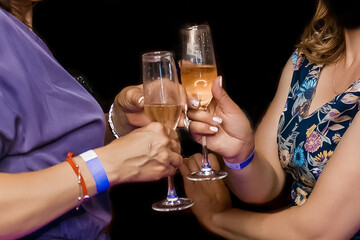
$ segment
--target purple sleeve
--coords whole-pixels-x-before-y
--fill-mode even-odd
[[[5,100],[3,96],[0,91],[0,107],[1,111],[0,132],[0,159],[4,158],[9,152],[11,148],[11,144],[14,139],[15,139],[16,131],[16,127],[15,127],[17,116],[16,112],[13,111],[6,102],[6,98]]]
[[[0,147],[0,172],[14,173],[34,171],[46,168],[65,161],[67,153],[71,151],[77,155],[88,150],[102,146],[104,142],[105,126],[104,115],[100,106],[82,86],[56,61],[40,38],[14,17],[0,8]],[[82,204],[79,211],[72,210],[23,239],[106,239],[103,229],[111,221],[111,212],[108,192],[103,192]]]

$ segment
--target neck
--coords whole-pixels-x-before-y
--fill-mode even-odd
[[[26,10],[25,15],[25,19],[27,23],[30,28],[31,29],[32,29],[33,17],[33,11],[32,7],[30,7]]]
[[[345,65],[345,66],[349,67],[355,63],[360,62],[360,26],[359,28],[351,29],[345,29],[345,40],[346,48],[344,57]]]

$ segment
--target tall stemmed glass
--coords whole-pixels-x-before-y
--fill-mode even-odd
[[[144,103],[144,108],[145,112],[152,121],[160,122],[166,126],[175,130],[181,115],[181,104],[178,79],[174,60],[171,52],[165,51],[160,51],[158,52],[149,52],[142,55],[143,77]],[[168,189],[166,199],[155,203],[152,206],[153,209],[159,211],[175,211],[185,209],[190,207],[194,204],[192,200],[185,198],[179,198],[176,192],[172,176],[168,176]]]
[[[200,103],[199,108],[206,111],[208,106],[211,102],[212,96],[211,88],[214,81],[217,77],[217,70],[215,57],[210,28],[208,25],[197,25],[181,29],[181,57],[180,64],[181,81],[190,99],[195,99]],[[208,158],[208,153],[206,140],[206,136],[202,136],[202,160],[201,171],[192,173],[186,177],[192,181],[212,180],[221,179],[227,176],[227,172],[215,170],[211,168]]]

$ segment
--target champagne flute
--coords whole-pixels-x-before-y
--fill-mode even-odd
[[[181,81],[190,99],[195,99],[200,103],[199,108],[206,111],[208,106],[211,102],[212,96],[211,88],[214,81],[217,77],[217,70],[214,51],[210,29],[209,25],[196,25],[182,29],[181,30],[181,59],[179,65],[180,65]],[[211,180],[221,179],[227,176],[227,172],[219,170],[215,170],[211,168],[208,158],[208,153],[206,141],[206,136],[202,136],[202,161],[201,170],[198,172],[194,172],[187,176],[187,178],[194,181]]]
[[[142,55],[143,77],[144,101],[144,108],[145,112],[152,121],[160,122],[166,126],[175,130],[181,115],[181,104],[178,78],[174,60],[171,52],[165,51],[160,51],[158,52],[149,52]],[[186,198],[179,198],[176,192],[172,176],[168,176],[168,189],[166,199],[153,204],[152,208],[157,211],[175,211],[185,209],[191,207],[193,204],[193,200]]]

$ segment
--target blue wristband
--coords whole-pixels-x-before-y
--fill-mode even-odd
[[[246,160],[241,163],[237,163],[235,164],[227,162],[224,158],[224,162],[229,168],[234,169],[242,169],[246,167],[253,159],[253,157],[254,159],[255,149],[250,156]]]
[[[110,184],[108,178],[104,169],[97,155],[92,149],[88,151],[81,154],[80,155],[86,163],[94,179],[96,184],[97,192],[98,193],[102,192],[110,188]]]

